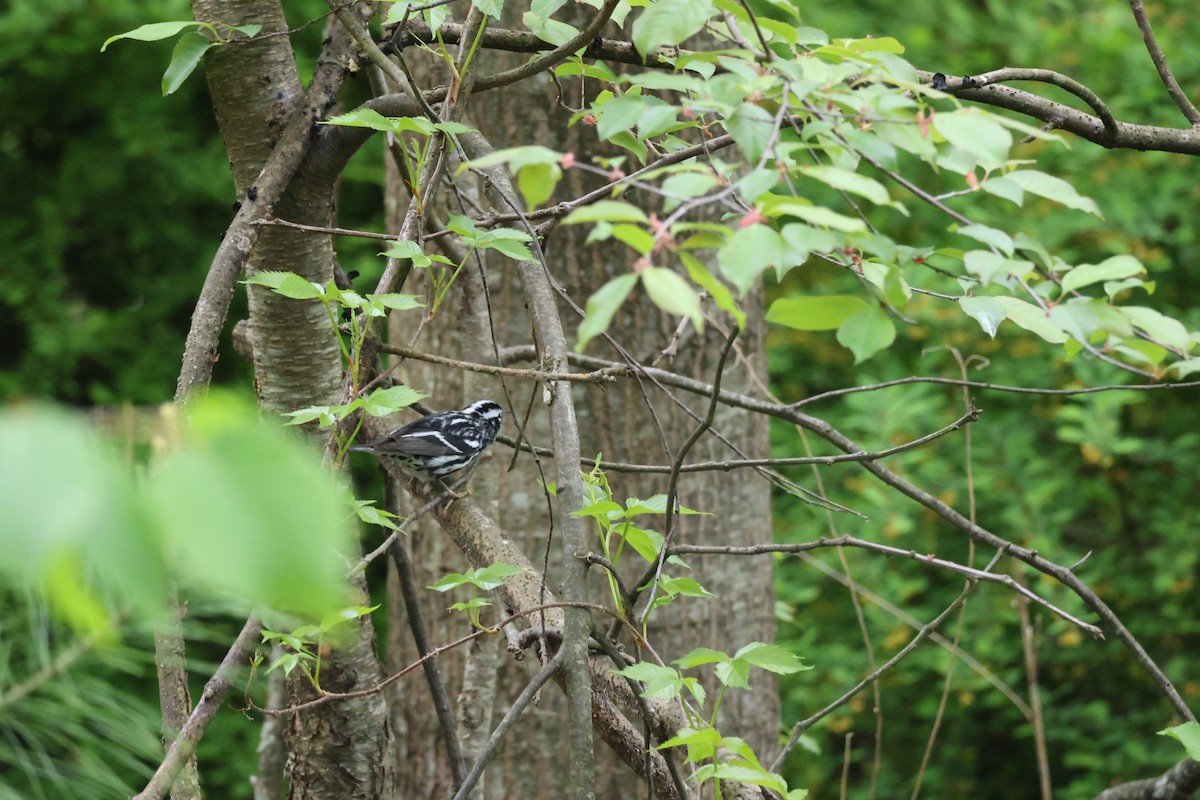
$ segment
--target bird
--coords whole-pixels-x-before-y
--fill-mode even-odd
[[[370,442],[352,445],[349,450],[370,453],[382,457],[394,459],[404,471],[420,480],[440,479],[474,464],[484,450],[494,442],[503,421],[503,408],[491,400],[478,400],[459,410],[434,413],[400,427],[381,438]]]

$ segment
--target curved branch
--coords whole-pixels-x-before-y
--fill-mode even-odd
[[[1096,800],[1191,800],[1200,788],[1200,762],[1189,758],[1185,758],[1158,777],[1130,782],[1109,788],[1097,795]]]
[[[973,88],[1011,81],[1032,81],[1046,83],[1059,87],[1078,97],[1089,105],[1095,112],[1109,135],[1116,135],[1118,123],[1111,111],[1099,96],[1087,86],[1066,75],[1049,69],[1031,68],[1012,68],[1006,67],[978,75],[969,76],[959,79],[948,79],[945,83],[945,90],[954,93],[966,88]]]
[[[1194,126],[1200,126],[1200,112],[1183,91],[1167,63],[1165,54],[1158,44],[1141,0],[1129,0],[1130,6],[1142,35],[1147,50],[1169,95],[1188,120]]]
[[[1032,93],[997,84],[974,88],[956,88],[962,85],[960,81],[947,81],[947,87],[957,97],[1016,112],[1037,119],[1109,149],[1151,150],[1200,156],[1200,127],[1184,128],[1168,128],[1115,121],[1115,133],[1110,133],[1098,117]],[[933,72],[917,71],[922,82],[932,82]]]
[[[965,575],[972,579],[999,584],[1046,608],[1055,615],[1079,627],[1096,638],[1103,638],[1103,632],[1095,626],[1081,620],[1034,593],[1009,575],[981,570],[936,557],[931,554],[923,554],[865,540],[851,536],[845,535],[799,543],[767,544],[739,547],[723,545],[672,545],[668,554],[707,554],[741,556],[761,555],[779,553],[794,554],[827,547],[855,547],[886,555],[911,559],[919,563],[928,564]]]
[[[808,718],[797,723],[793,728],[789,739],[771,765],[771,771],[778,771],[784,759],[808,728],[852,699],[857,693],[891,669],[910,653],[959,607],[963,604],[978,584],[976,578],[970,578],[967,585],[954,601],[936,617],[921,628],[915,636],[900,650],[887,661],[834,701]],[[1004,554],[1001,550],[995,554],[985,571],[989,571]]]

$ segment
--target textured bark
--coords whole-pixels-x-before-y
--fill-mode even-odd
[[[205,57],[205,69],[216,115],[227,150],[239,197],[254,199],[254,184],[285,120],[303,93],[287,36],[269,36],[211,49]],[[350,702],[322,705],[289,719],[283,734],[289,753],[287,769],[292,798],[377,798],[391,792],[390,734],[384,697],[372,695]],[[339,347],[325,311],[319,303],[293,301],[254,286],[249,298],[256,391],[262,406],[277,412],[340,401],[342,369]],[[248,260],[247,271],[291,270],[316,283],[326,284],[334,275],[334,253],[330,237],[277,228],[262,231]],[[366,618],[345,637],[321,654],[321,686],[329,691],[353,691],[375,685],[382,677],[372,625]],[[332,224],[337,170],[330,170],[320,151],[310,152],[274,209],[277,216],[305,224]],[[287,30],[280,3],[195,0],[196,18],[233,24],[261,23],[267,33]],[[341,84],[356,48],[339,24],[331,23],[324,56],[315,69],[313,83],[332,92]],[[288,682],[288,701],[294,703],[313,698],[314,689],[297,671]],[[355,10],[365,20],[373,11],[374,3],[359,3]],[[315,125],[309,135],[319,138]]]

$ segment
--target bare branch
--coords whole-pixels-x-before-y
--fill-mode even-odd
[[[1098,795],[1094,800],[1192,800],[1200,788],[1200,762],[1189,758],[1185,758],[1158,777],[1130,782],[1109,788]]]
[[[896,556],[935,566],[964,575],[972,580],[996,583],[1004,586],[1033,602],[1040,604],[1057,616],[1079,627],[1096,638],[1103,638],[1103,632],[1097,627],[1081,620],[1034,593],[1011,576],[978,569],[939,558],[931,554],[923,554],[857,538],[852,536],[845,535],[801,543],[767,544],[740,547],[717,545],[671,545],[669,554],[708,554],[746,556],[779,553],[793,554],[830,547],[854,547],[891,556]]]
[[[1167,63],[1165,54],[1158,44],[1141,0],[1129,0],[1130,6],[1142,35],[1147,50],[1169,95],[1193,127],[1200,126],[1200,112],[1183,91]]]
[[[955,92],[960,89],[977,87],[1013,81],[1032,81],[1046,83],[1062,88],[1086,102],[1095,112],[1109,135],[1116,135],[1118,123],[1109,108],[1093,90],[1072,78],[1061,73],[1048,69],[1006,67],[978,75],[969,76],[959,79],[946,79],[945,91]]]
[[[890,659],[864,678],[839,698],[811,716],[795,725],[788,741],[771,765],[771,771],[778,771],[784,759],[808,728],[853,698],[857,693],[891,669],[910,653],[926,638],[967,599],[977,585],[976,579],[972,578],[969,583],[954,601],[936,617],[921,628],[913,638]],[[989,572],[1004,554],[1004,550],[999,550],[983,572]]]
[[[200,699],[147,785],[133,800],[160,800],[166,796],[180,771],[193,754],[206,728],[222,705],[237,670],[249,663],[250,658],[257,646],[262,626],[257,616],[251,616],[246,623],[214,674],[206,684]]]
[[[1034,118],[1107,148],[1146,151],[1151,150],[1200,156],[1200,128],[1169,128],[1116,121],[1115,133],[1111,133],[1098,117],[1032,93],[999,84],[974,88],[960,88],[954,91],[955,96],[988,105],[1006,109]],[[934,72],[918,71],[922,82],[931,82]]]

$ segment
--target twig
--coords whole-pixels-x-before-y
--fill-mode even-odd
[[[467,778],[455,721],[451,708],[451,704],[437,666],[437,659],[423,660],[422,665],[430,690],[430,694],[446,748],[455,786],[463,787]],[[431,651],[429,635],[422,612],[411,560],[404,541],[393,533],[389,551],[395,566],[408,621],[418,655],[423,658]],[[386,476],[385,505],[394,513],[397,506],[396,489],[393,478]]]
[[[891,556],[895,556],[938,567],[967,576],[970,580],[997,583],[1046,608],[1057,616],[1077,626],[1094,637],[1103,639],[1103,631],[1096,626],[1083,621],[1037,595],[1010,576],[977,569],[928,554],[923,554],[857,538],[852,536],[844,535],[836,537],[801,543],[767,544],[738,547],[719,545],[675,545],[670,548],[669,554],[711,554],[735,556],[748,556],[778,553],[793,554],[831,547],[854,547]]]
[[[508,709],[481,750],[465,779],[454,796],[455,800],[463,800],[468,797],[481,776],[488,762],[494,754],[503,738],[519,716],[533,699],[541,688],[560,668],[565,657],[565,649],[560,647],[553,656],[532,679]]]
[[[1169,95],[1193,127],[1200,126],[1200,112],[1183,91],[1168,65],[1165,54],[1158,44],[1141,0],[1129,0],[1130,7],[1142,35],[1147,50]]]
[[[733,327],[727,338],[716,367],[712,392],[707,414],[693,430],[677,454],[669,478],[664,523],[665,537],[663,545],[656,560],[634,586],[632,593],[627,599],[627,607],[633,608],[641,591],[641,587],[650,584],[650,594],[638,622],[644,627],[646,619],[652,609],[670,544],[676,529],[675,518],[675,508],[678,502],[678,482],[683,460],[698,440],[712,426],[719,403],[720,389],[726,361],[739,332],[739,328]]]
[[[408,347],[380,342],[378,346],[381,351],[394,355],[455,368],[481,373],[548,382],[565,381],[588,383],[604,383],[613,381],[616,376],[630,374],[630,368],[623,365],[608,366],[586,373],[562,372],[549,372],[540,370],[509,368],[459,360],[422,352]]]
[[[199,701],[146,786],[133,800],[160,800],[166,796],[184,764],[192,757],[204,731],[219,709],[230,687],[234,673],[248,662],[258,643],[262,627],[257,616],[251,615],[214,674],[206,684]]]
[[[1028,600],[1023,597],[1017,600],[1018,615],[1021,632],[1022,649],[1032,715],[1031,722],[1033,730],[1041,800],[1052,800],[1053,797],[1045,728],[1045,719],[1042,705],[1038,674],[1038,664],[1034,636],[1033,624],[1029,610]],[[1018,584],[1024,586],[1024,579],[1018,578]]]
[[[931,621],[922,627],[912,639],[890,659],[864,678],[842,696],[808,718],[795,725],[787,742],[772,764],[771,771],[778,771],[784,759],[807,729],[820,720],[850,700],[869,683],[876,680],[894,666],[911,652],[951,614],[964,602],[978,584],[972,579],[969,584],[947,608]],[[997,552],[983,572],[987,573],[997,563],[1004,554],[1002,550]]]

